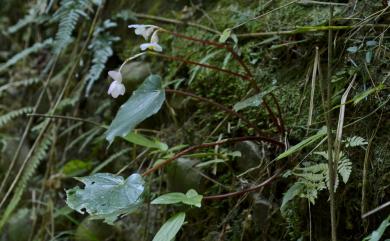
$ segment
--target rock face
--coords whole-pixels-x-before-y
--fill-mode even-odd
[[[145,62],[139,61],[133,61],[135,62],[130,62],[124,65],[122,69],[122,71],[123,81],[127,88],[135,88],[141,83],[145,80],[145,78],[151,74],[151,71],[150,64]]]
[[[267,145],[262,143],[258,144],[257,142],[249,141],[246,141],[235,144],[235,148],[236,150],[241,152],[241,156],[238,160],[237,165],[238,169],[240,172],[244,172],[251,168],[253,168],[257,166],[266,164],[270,159],[270,155],[269,150]],[[254,176],[256,172],[250,174]]]
[[[194,189],[199,191],[200,187],[201,175],[196,171],[194,166],[199,162],[192,159],[184,158],[180,158],[168,166],[167,180],[168,186],[169,191],[174,192],[182,192],[184,193],[190,189]]]

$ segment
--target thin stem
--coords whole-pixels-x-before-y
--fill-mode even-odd
[[[247,136],[245,137],[239,137],[231,138],[215,142],[199,144],[200,145],[195,145],[187,148],[179,152],[172,157],[161,162],[143,173],[142,176],[146,176],[162,168],[166,165],[172,162],[182,156],[187,154],[188,153],[198,149],[206,148],[225,144],[237,142],[240,142],[248,140],[260,140],[272,143],[278,145],[283,145],[284,147],[284,144],[280,142],[270,138],[259,136]]]
[[[188,64],[196,65],[207,68],[226,73],[234,76],[239,77],[246,80],[249,80],[250,78],[244,75],[238,74],[240,73],[233,72],[229,70],[223,69],[216,66],[205,64],[189,60],[188,60],[184,58],[175,56],[171,56],[155,52],[149,51],[148,54],[156,56],[161,57],[175,61],[179,61]]]
[[[237,196],[241,196],[249,192],[253,192],[258,190],[264,186],[269,184],[275,179],[278,177],[281,171],[281,169],[280,169],[276,171],[275,174],[263,182],[251,188],[246,189],[239,191],[228,193],[217,195],[207,196],[203,197],[203,200],[218,200]]]
[[[142,52],[140,53],[139,53],[133,56],[126,59],[122,64],[118,70],[120,73],[122,69],[126,63],[135,59],[146,54],[146,52]]]
[[[332,241],[337,241],[336,222],[336,218],[335,195],[334,190],[335,178],[335,164],[333,160],[334,156],[332,146],[333,148],[333,140],[331,120],[331,95],[332,97],[331,88],[332,67],[333,41],[333,34],[332,29],[329,29],[328,38],[328,67],[326,85],[326,117],[328,141],[328,166],[330,202],[331,226],[331,235]],[[333,25],[332,24],[333,12],[333,7],[331,4],[330,9],[329,22],[329,26]]]
[[[204,25],[199,24],[191,22],[176,20],[178,19],[173,19],[162,17],[145,14],[138,13],[134,13],[137,18],[154,20],[156,21],[174,24],[181,25],[185,25],[199,28],[200,29],[216,34],[220,35],[222,33],[218,31]]]
[[[198,100],[208,103],[224,111],[229,114],[233,115],[237,117],[247,124],[247,125],[255,130],[258,135],[264,135],[264,134],[261,130],[256,127],[256,125],[251,122],[242,115],[232,109],[228,108],[225,106],[210,99],[196,95],[195,94],[179,90],[167,89],[165,89],[166,93],[170,93],[182,95],[191,97]]]
[[[56,119],[63,119],[67,120],[78,121],[87,123],[100,127],[105,128],[100,123],[93,121],[77,117],[66,116],[58,115],[41,114],[37,113],[30,113],[32,114],[27,114],[27,116],[36,117],[40,117]]]

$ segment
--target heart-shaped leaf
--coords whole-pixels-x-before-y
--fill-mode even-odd
[[[75,178],[85,184],[85,188],[83,189],[76,187],[66,191],[67,197],[66,203],[67,203],[69,207],[83,214],[86,212],[98,219],[105,219],[105,222],[111,224],[116,220],[119,215],[123,215],[132,212],[141,201],[141,195],[144,190],[144,182],[140,174],[132,174],[125,181],[123,177],[107,173],[98,173],[93,175],[84,177]]]
[[[123,104],[120,108],[114,119],[106,132],[106,138],[111,144],[116,136],[120,136],[124,137],[134,129],[136,125],[137,125],[144,120],[159,111],[165,99],[165,92],[162,87],[161,81],[161,77],[157,75],[150,75],[142,84],[133,94],[126,103]]]

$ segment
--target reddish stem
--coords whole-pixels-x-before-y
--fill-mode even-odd
[[[206,148],[229,143],[240,142],[248,140],[260,140],[284,147],[284,144],[280,142],[270,138],[259,136],[248,136],[244,137],[239,137],[231,138],[215,142],[196,145],[189,147],[179,152],[172,157],[166,160],[161,162],[143,173],[142,176],[146,176],[162,168],[166,165],[177,159],[182,156],[187,154],[188,153],[198,149]]]
[[[272,181],[278,177],[281,171],[281,169],[280,169],[276,171],[275,174],[263,182],[255,186],[254,187],[239,191],[228,193],[217,195],[207,196],[203,197],[203,200],[218,200],[231,197],[237,196],[241,196],[245,194],[245,193],[257,191],[258,190],[264,186],[271,183]]]
[[[256,125],[251,122],[246,118],[242,115],[232,109],[229,108],[225,106],[210,99],[196,95],[195,94],[179,90],[168,89],[164,89],[166,93],[170,93],[182,95],[191,97],[210,104],[228,113],[237,117],[250,127],[254,129],[258,135],[265,135],[265,133],[260,130]]]

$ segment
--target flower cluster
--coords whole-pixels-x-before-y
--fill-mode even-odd
[[[150,36],[150,41],[149,43],[145,43],[140,45],[140,49],[143,51],[147,50],[152,50],[158,52],[162,52],[162,48],[158,43],[159,39],[157,34],[160,28],[156,26],[152,25],[145,25],[133,24],[135,25],[130,25],[127,27],[136,29],[135,30],[135,34],[138,35],[142,35],[146,41],[147,40],[148,40]]]
[[[157,34],[160,29],[159,27],[152,25],[142,25],[136,24],[134,25],[130,25],[127,27],[136,29],[134,34],[143,36],[145,40],[149,40],[150,37],[150,42],[141,44],[139,48],[143,51],[150,50],[158,52],[162,52],[162,47],[158,43],[159,39]],[[125,87],[122,81],[121,69],[126,62],[141,55],[136,55],[129,59],[124,62],[118,71],[109,71],[108,74],[114,81],[110,85],[108,90],[108,94],[115,98],[116,98],[120,95],[124,95],[125,91]]]

